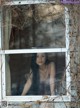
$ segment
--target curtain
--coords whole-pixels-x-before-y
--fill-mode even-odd
[[[11,25],[12,27],[11,22],[11,10],[7,8],[5,8],[3,12],[3,25],[4,23],[3,28],[3,41],[4,39],[3,44],[3,48],[5,49],[9,49],[9,43],[11,31]],[[11,95],[11,77],[10,73],[9,60],[9,55],[6,55],[6,57],[5,61],[6,67],[5,66],[6,70],[5,68],[6,72],[6,94],[7,96]]]

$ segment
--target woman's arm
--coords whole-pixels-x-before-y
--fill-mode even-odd
[[[51,95],[54,95],[54,91],[55,83],[55,66],[53,62],[51,62],[50,65],[51,69],[50,74],[50,85]]]
[[[32,73],[26,82],[24,86],[24,88],[21,95],[26,95],[26,94],[30,88],[32,83]]]

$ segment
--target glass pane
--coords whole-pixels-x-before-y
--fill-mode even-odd
[[[65,91],[66,85],[66,78],[65,73],[66,75],[66,68],[65,70],[66,65],[65,60],[65,53],[37,53],[32,54],[20,54],[6,55],[6,87],[6,92],[7,96],[12,95],[12,96],[17,95],[55,95],[66,94],[66,89]]]
[[[61,5],[45,4],[38,4],[34,5],[26,5],[14,6],[7,8],[9,7],[4,8],[3,15],[4,26],[5,24],[3,31],[4,38],[3,47],[5,49],[27,49],[35,47],[42,46],[44,48],[65,48],[65,32],[64,11],[64,7],[60,6]]]

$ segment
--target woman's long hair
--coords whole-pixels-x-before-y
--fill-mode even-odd
[[[39,92],[40,78],[39,71],[39,67],[36,63],[36,61],[37,53],[33,53],[35,54],[32,54],[31,67],[33,75],[32,81],[31,92],[32,95],[39,95],[40,93]],[[45,54],[46,58],[45,62],[46,66],[49,62],[46,52]]]

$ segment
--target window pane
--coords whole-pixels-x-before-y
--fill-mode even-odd
[[[65,53],[60,53],[61,52],[57,53],[45,53],[23,54],[16,54],[6,55],[6,87],[6,91],[7,95],[22,95],[20,94],[28,95],[55,95],[66,94],[66,89],[65,91],[66,85],[66,79],[65,75],[66,73],[65,66],[66,68],[65,57]],[[30,88],[27,88],[26,92],[23,92],[23,94],[22,93],[25,84],[28,86],[25,86]],[[51,90],[53,87],[53,92],[51,92]]]
[[[4,26],[5,24],[3,31],[4,39],[3,45],[4,49],[26,49],[34,47],[43,46],[43,48],[62,48],[66,47],[65,44],[65,31],[64,14],[64,7],[60,6],[61,5],[45,4],[38,4],[34,5],[27,5],[13,6],[8,8],[4,8],[3,14],[4,20]]]

